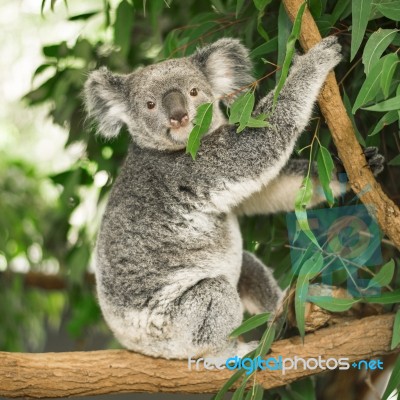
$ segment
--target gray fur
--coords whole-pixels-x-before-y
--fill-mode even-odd
[[[239,295],[253,303],[255,311],[275,311],[281,292],[268,269],[257,259],[243,251],[237,216],[240,212],[247,213],[241,206],[253,198],[251,209],[261,212],[275,211],[263,206],[274,193],[282,189],[277,180],[283,174],[298,177],[300,183],[304,173],[295,168],[285,167],[298,137],[308,122],[318,93],[328,73],[341,60],[340,47],[334,37],[324,40],[305,55],[297,58],[269,120],[273,128],[247,129],[238,136],[234,126],[227,125],[222,113],[216,105],[211,130],[203,139],[195,162],[184,151],[197,106],[202,103],[218,100],[252,81],[248,51],[235,39],[223,39],[198,51],[191,57],[167,61],[141,69],[125,76],[114,75],[106,70],[95,71],[90,76],[85,87],[87,109],[99,125],[99,133],[109,137],[115,136],[121,125],[126,124],[133,140],[124,165],[111,193],[97,242],[97,284],[99,300],[105,318],[118,339],[128,348],[150,355],[171,358],[211,355],[243,355],[253,346],[227,339],[228,334],[242,322],[242,308]],[[180,92],[179,108],[185,106],[190,124],[174,130],[170,124],[172,106],[162,101],[171,92]],[[255,113],[271,113],[272,93],[261,100]],[[198,95],[194,97],[189,94],[192,88],[198,88]],[[156,106],[150,110],[146,105],[150,100]],[[283,207],[293,208],[294,202]],[[294,194],[298,188],[290,187]]]

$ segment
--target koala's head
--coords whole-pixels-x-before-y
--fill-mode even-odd
[[[213,117],[209,133],[225,122],[223,115],[218,105],[219,99],[252,82],[251,69],[252,68],[247,49],[236,39],[222,39],[198,50],[190,57],[169,60],[137,70],[127,75],[113,74],[104,67],[91,73],[85,85],[85,98],[88,111],[98,124],[98,133],[108,138],[116,137],[124,123],[135,141],[140,147],[171,151],[185,148],[189,134],[193,127],[197,107],[203,103],[216,101],[213,108]]]

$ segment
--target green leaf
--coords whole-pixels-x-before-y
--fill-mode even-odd
[[[387,55],[379,60],[370,72],[366,78],[358,94],[353,106],[352,113],[354,114],[361,107],[376,97],[380,89],[380,85],[382,72],[382,67]]]
[[[248,392],[245,400],[262,400],[263,398],[264,390],[262,386],[258,384],[254,386],[253,387],[249,392]]]
[[[322,1],[320,0],[309,0],[309,8],[315,20],[322,16],[322,7],[323,9]]]
[[[259,56],[269,54],[277,50],[278,40],[277,36],[264,43],[253,50],[250,52],[250,56],[253,60],[254,59]]]
[[[308,222],[306,210],[307,205],[309,204],[312,198],[313,192],[313,186],[311,178],[307,175],[303,180],[302,186],[296,195],[295,204],[295,213],[297,218],[298,224],[300,228],[307,236],[318,248],[320,247],[318,242],[310,228]]]
[[[346,92],[344,88],[343,89],[343,101],[348,115],[352,123],[355,133],[355,135],[357,139],[362,146],[366,147],[366,143],[363,137],[359,131],[354,118],[353,114],[352,114],[350,101]]]
[[[394,110],[399,110],[400,108],[400,95],[398,95],[398,96],[376,104],[372,106],[362,108],[365,109],[363,110],[382,112]]]
[[[395,349],[400,343],[400,310],[397,310],[397,312],[395,318],[393,327],[393,331],[391,343],[391,350]]]
[[[224,396],[238,379],[244,374],[245,370],[244,369],[240,369],[234,373],[225,383],[223,386],[216,395],[214,399],[215,400],[223,400]]]
[[[379,271],[370,281],[368,285],[367,289],[374,287],[380,287],[389,285],[393,277],[395,266],[394,260],[391,260],[383,266],[382,267]]]
[[[382,400],[387,400],[392,393],[397,389],[400,387],[400,356],[397,357],[397,358],[391,374],[390,378],[388,382],[384,393],[382,397]]]
[[[243,381],[239,387],[239,388],[236,389],[233,395],[231,400],[243,400],[244,394],[245,392],[248,379],[243,379]]]
[[[275,336],[276,330],[275,325],[270,325],[266,330],[263,335],[257,348],[256,352],[256,356],[264,357],[270,349],[271,345],[275,338]]]
[[[400,289],[395,289],[397,290],[382,293],[378,298],[378,296],[366,298],[365,299],[368,303],[385,304],[389,304],[400,303]]]
[[[391,124],[399,119],[399,117],[398,112],[394,110],[395,111],[390,111],[383,116],[378,122],[375,126],[372,131],[368,136],[372,136],[376,134],[381,131],[384,127]]]
[[[200,146],[200,141],[202,137],[207,133],[210,126],[212,120],[213,110],[213,103],[205,103],[198,106],[196,116],[194,121],[195,125],[191,132],[190,132],[186,149],[186,152],[191,154],[192,158],[195,159],[198,150]]]
[[[277,38],[278,44],[277,42],[278,48],[277,46],[278,53],[277,62],[278,66],[283,66],[287,49],[287,44],[291,31],[293,25],[291,21],[286,12],[286,11],[282,1],[279,6],[278,21],[278,33]],[[283,69],[278,69],[275,75],[277,84],[280,77]]]
[[[397,34],[397,30],[393,29],[379,29],[371,35],[368,40],[366,44],[363,52],[362,61],[364,65],[364,71],[367,76],[371,70],[378,61],[383,53],[387,48],[393,40],[396,34]]]
[[[133,23],[134,13],[133,7],[129,4],[127,0],[123,0],[119,5],[116,11],[116,19],[114,25],[114,43],[120,47],[121,54],[126,57],[130,48],[131,40],[131,31]]]
[[[393,53],[389,55],[388,55],[385,60],[382,67],[381,84],[381,88],[386,99],[389,95],[390,86],[391,86],[394,73],[395,73],[397,66],[399,62],[399,58],[397,54]]]
[[[269,126],[269,123],[267,121],[257,118],[250,117],[250,118],[247,122],[246,126],[248,127],[257,128],[265,127]]]
[[[247,125],[251,117],[252,112],[254,107],[255,99],[254,93],[252,91],[248,91],[243,95],[236,99],[230,108],[229,123],[232,124],[239,123],[239,126],[236,133],[240,133]]]
[[[304,337],[305,331],[305,305],[307,300],[309,284],[309,281],[318,274],[321,270],[323,266],[323,258],[321,253],[317,253],[305,262],[302,267],[299,274],[296,285],[295,294],[295,308],[297,327],[301,336]]]
[[[331,15],[331,22],[332,26],[340,19],[347,8],[350,4],[351,0],[338,0],[335,5],[334,9]]]
[[[334,163],[332,159],[331,155],[327,149],[321,145],[318,153],[317,160],[317,164],[319,177],[327,200],[330,205],[334,205],[334,198],[330,184],[331,179],[334,168]]]
[[[272,0],[253,0],[255,7],[260,11],[264,11],[265,7],[270,3],[271,3]]]
[[[308,301],[309,301],[326,310],[334,312],[340,312],[349,310],[354,304],[360,301],[360,299],[336,298],[330,297],[308,296]]]
[[[398,0],[393,0],[392,2],[386,3],[377,3],[376,6],[379,11],[386,17],[392,20],[396,21],[400,21],[400,4]]]
[[[260,35],[265,41],[269,41],[269,36],[265,29],[264,28],[263,24],[264,16],[264,11],[260,11],[257,18],[257,30]]]
[[[388,164],[388,165],[399,166],[400,164],[400,154],[398,155],[391,160]]]
[[[368,22],[371,11],[372,5],[372,0],[352,0],[352,25],[351,48],[351,54],[350,61],[353,60],[362,42]]]
[[[291,393],[293,397],[290,397],[290,399],[295,400],[315,400],[316,398],[315,389],[313,384],[313,380],[310,378],[305,378],[292,383],[291,382],[290,388],[291,386]]]
[[[237,337],[264,324],[268,322],[270,315],[270,313],[261,313],[263,314],[258,314],[251,317],[244,322],[230,334],[231,339],[232,338]]]
[[[295,48],[295,44],[298,38],[300,33],[302,17],[306,6],[306,2],[304,2],[299,8],[298,12],[294,21],[292,31],[287,41],[285,58],[284,60],[280,77],[274,93],[274,104],[276,104],[279,94],[286,80],[289,70],[290,65],[294,54]]]
[[[236,7],[236,11],[235,15],[236,19],[237,19],[243,7],[245,0],[237,0]]]

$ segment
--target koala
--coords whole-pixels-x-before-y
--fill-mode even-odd
[[[129,349],[149,356],[180,359],[190,357],[228,357],[245,354],[255,346],[228,338],[231,331],[241,324],[244,309],[251,313],[274,312],[282,298],[282,293],[269,268],[249,252],[243,251],[238,215],[265,214],[293,210],[296,194],[308,169],[308,160],[289,160],[297,139],[309,121],[315,101],[327,75],[341,60],[341,48],[335,37],[327,37],[304,55],[297,56],[274,107],[273,91],[261,99],[254,110],[254,116],[264,112],[269,115],[269,128],[247,128],[240,134],[236,134],[236,127],[228,124],[218,104],[224,97],[254,81],[248,50],[237,39],[225,38],[199,49],[189,57],[168,60],[136,70],[128,75],[117,75],[104,68],[91,72],[86,82],[84,92],[87,111],[97,124],[99,134],[109,139],[117,136],[122,126],[126,126],[132,138],[126,159],[111,192],[98,236],[96,250],[96,277],[98,298],[105,319],[120,343]],[[197,106],[207,102],[214,102],[212,122],[194,161],[185,151],[189,134],[193,127]],[[316,190],[311,205],[324,201],[323,195]],[[334,179],[332,185],[334,193],[338,195],[341,189],[338,181]]]

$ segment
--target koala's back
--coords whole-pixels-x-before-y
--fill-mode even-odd
[[[113,187],[102,223],[97,245],[97,277],[100,301],[113,305],[113,309],[143,309],[160,297],[165,298],[165,290],[170,291],[172,296],[178,296],[191,286],[202,279],[224,274],[235,287],[239,277],[242,253],[240,233],[236,217],[230,214],[223,214],[206,209],[207,199],[192,190],[190,183],[182,182],[182,176],[175,174],[175,157],[188,157],[183,154],[166,154],[160,159],[160,152],[146,151],[132,145],[122,170]]]

